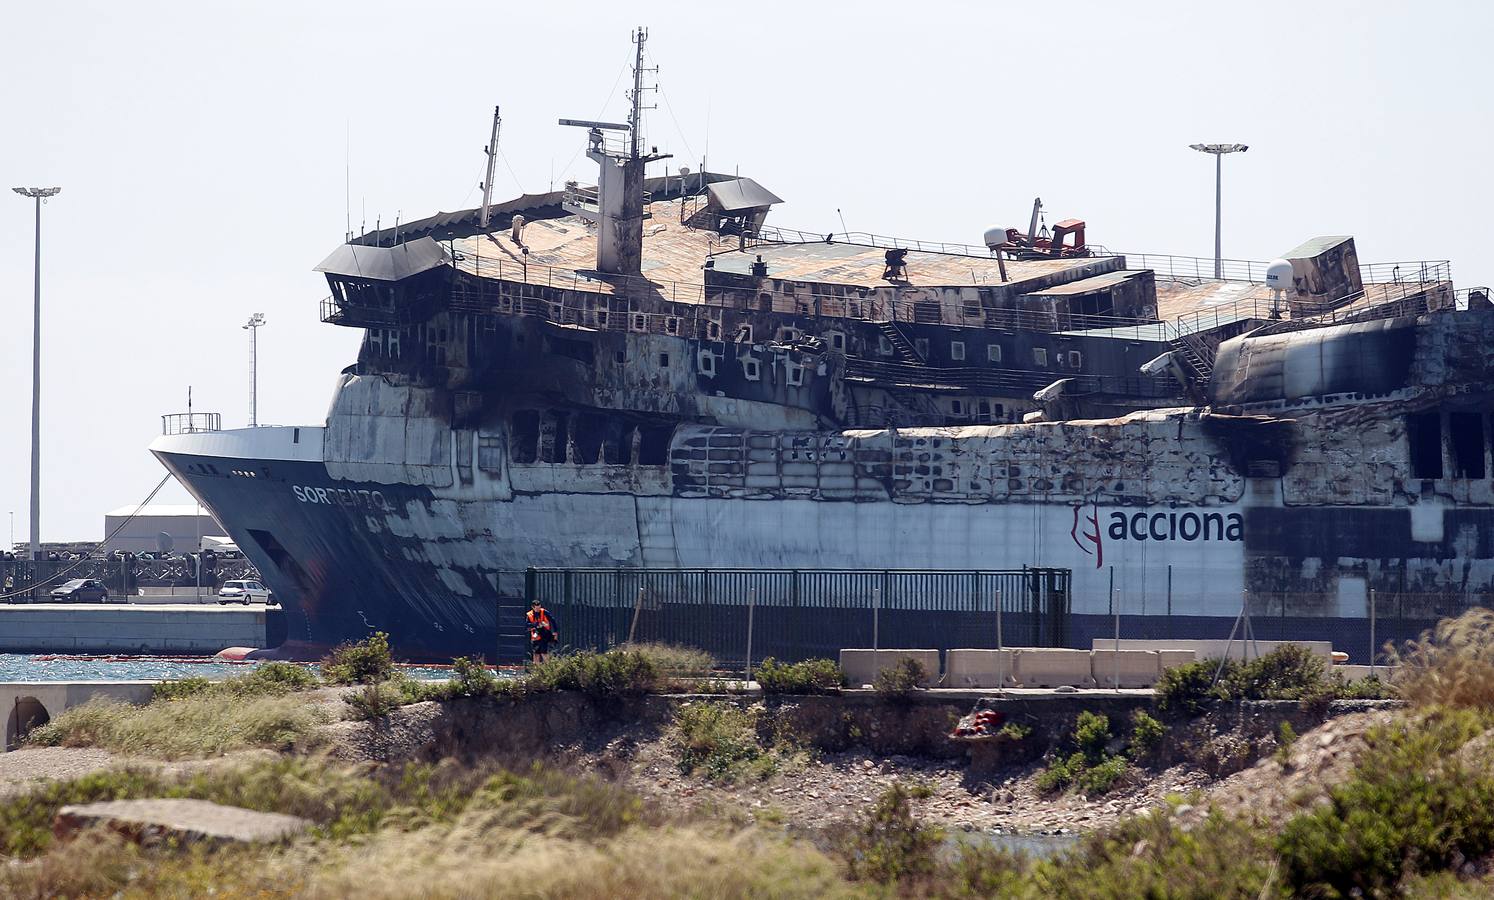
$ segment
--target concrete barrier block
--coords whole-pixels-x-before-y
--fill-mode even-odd
[[[1196,652],[1191,649],[1157,649],[1159,674],[1167,669],[1195,662],[1197,658]]]
[[[1090,651],[1071,649],[1039,648],[1023,648],[1016,651],[1015,660],[1018,682],[1024,687],[1054,687],[1065,686],[1084,687],[1092,685]]]
[[[1154,686],[1160,674],[1160,667],[1157,651],[1143,650],[1097,650],[1091,652],[1092,679],[1098,687],[1147,688]]]
[[[1225,654],[1228,647],[1229,657],[1236,660],[1255,659],[1257,648],[1260,655],[1265,655],[1285,644],[1298,644],[1319,656],[1327,663],[1331,662],[1332,646],[1331,641],[1258,641],[1247,643],[1237,639],[1232,643],[1226,640],[1157,640],[1123,639],[1118,642],[1110,638],[1094,638],[1091,649],[1152,650],[1176,649],[1194,651],[1197,659],[1221,659]]]
[[[939,650],[881,649],[841,649],[840,654],[840,666],[846,675],[848,684],[852,687],[874,684],[876,676],[881,670],[897,664],[902,658],[913,658],[922,663],[926,676],[922,686],[929,687],[937,686],[940,679]]]
[[[998,687],[1016,684],[1014,651],[1010,649],[952,649],[946,652],[945,671],[942,686],[947,688],[986,687]]]

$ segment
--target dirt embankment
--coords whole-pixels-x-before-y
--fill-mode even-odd
[[[343,722],[329,727],[336,753],[346,759],[390,760],[488,757],[511,764],[542,759],[616,777],[651,800],[679,809],[703,804],[814,829],[857,814],[894,780],[920,780],[933,790],[919,806],[926,817],[957,830],[1066,833],[1096,828],[1161,805],[1171,798],[1198,794],[1226,805],[1260,810],[1262,797],[1285,798],[1300,792],[1293,786],[1327,778],[1348,765],[1361,734],[1387,712],[1353,713],[1351,704],[1313,713],[1293,703],[1252,703],[1223,707],[1194,720],[1170,722],[1164,741],[1150,761],[1132,767],[1114,790],[1098,797],[1043,792],[1038,785],[1045,751],[1061,742],[1081,710],[1105,712],[1120,732],[1133,709],[1149,706],[1149,698],[1060,697],[1037,700],[984,700],[1032,729],[1023,747],[973,766],[965,745],[948,737],[955,722],[972,707],[970,701],[923,696],[902,704],[863,694],[756,701],[742,697],[724,701],[757,710],[762,744],[801,748],[765,777],[722,782],[683,773],[675,717],[683,704],[724,702],[718,697],[653,696],[604,700],[573,693],[553,693],[512,701],[465,700],[411,705],[378,722]],[[1273,761],[1283,721],[1303,737],[1292,748],[1302,758],[1285,768]]]

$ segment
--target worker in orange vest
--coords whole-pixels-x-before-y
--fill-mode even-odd
[[[533,662],[540,663],[547,660],[550,645],[554,643],[558,636],[558,630],[555,620],[541,604],[540,599],[536,598],[531,601],[531,608],[526,617],[529,633],[531,658]]]

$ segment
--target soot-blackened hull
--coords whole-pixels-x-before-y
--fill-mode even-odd
[[[334,483],[322,464],[308,461],[214,458],[157,451],[156,456],[218,517],[235,542],[258,569],[285,609],[287,641],[258,655],[276,658],[317,659],[332,647],[382,630],[392,636],[397,656],[413,660],[448,661],[457,656],[496,657],[496,601],[494,588],[474,575],[456,585],[437,578],[433,568],[410,558],[411,545],[385,529],[371,529],[364,517],[372,510],[430,498],[423,488],[401,485]]]

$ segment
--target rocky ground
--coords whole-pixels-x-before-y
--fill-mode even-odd
[[[962,759],[939,760],[907,755],[874,756],[862,750],[838,753],[809,751],[785,756],[776,772],[766,778],[723,783],[681,773],[679,751],[669,728],[624,729],[601,745],[589,740],[552,748],[546,756],[581,770],[596,772],[622,780],[649,800],[671,808],[709,807],[812,830],[859,815],[895,780],[923,782],[933,793],[916,803],[922,816],[955,831],[1013,834],[1071,834],[1104,827],[1119,819],[1163,805],[1169,797],[1202,798],[1189,804],[1200,811],[1211,804],[1270,813],[1274,806],[1307,802],[1344,771],[1363,742],[1364,731],[1389,717],[1388,710],[1344,715],[1303,734],[1292,746],[1285,765],[1268,753],[1244,770],[1225,776],[1212,775],[1194,763],[1158,768],[1135,768],[1113,792],[1091,799],[1076,793],[1046,795],[1037,789],[1040,761],[983,775],[972,772]],[[183,773],[271,751],[247,751],[214,760],[164,762],[123,757],[99,749],[35,748],[0,754],[0,798],[29,789],[44,779],[69,779],[111,767],[131,765]],[[420,753],[420,735],[439,712],[437,704],[425,703],[402,709],[403,727],[371,729],[365,723],[337,722],[324,729],[330,751],[343,758],[409,759]]]

